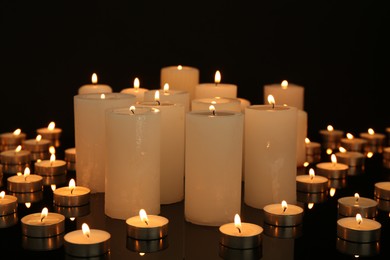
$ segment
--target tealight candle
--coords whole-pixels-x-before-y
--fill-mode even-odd
[[[10,195],[6,195],[4,191],[1,191],[0,194],[0,216],[8,215],[11,214],[15,213],[18,205],[17,202],[17,197]]]
[[[237,213],[234,218],[234,223],[230,223],[221,225],[219,229],[221,235],[220,239],[220,243],[224,246],[231,248],[240,249],[249,249],[257,247],[261,245],[261,235],[264,229],[258,225],[250,223],[241,222],[240,216]]]
[[[8,164],[12,165],[23,164],[29,164],[31,161],[30,155],[30,151],[24,150],[22,150],[22,146],[20,145],[18,146],[17,146],[15,150],[10,150],[4,151],[0,153],[0,160],[1,164],[5,165]]]
[[[127,236],[131,237],[135,239],[144,240],[153,240],[162,238],[168,235],[168,226],[169,220],[163,216],[153,215],[148,215],[144,209],[139,210],[139,216],[134,216],[126,219],[127,231]]]
[[[194,99],[211,98],[215,97],[232,98],[237,98],[237,85],[233,84],[220,83],[221,81],[221,75],[219,71],[217,70],[215,74],[214,81],[216,83],[202,83],[195,86],[195,95]]]
[[[322,144],[323,148],[337,149],[340,145],[341,139],[344,134],[344,131],[340,130],[336,130],[332,125],[328,125],[326,130],[320,130],[319,132],[321,136],[322,140]]]
[[[22,146],[25,150],[30,151],[31,155],[31,161],[37,161],[38,159],[42,160],[47,159],[49,159],[50,155],[49,152],[49,148],[51,144],[51,141],[46,139],[42,139],[42,135],[36,135],[38,136],[34,139],[30,139],[22,141]]]
[[[86,84],[82,86],[78,89],[78,94],[85,94],[96,93],[100,94],[105,93],[112,93],[112,89],[109,85],[103,84],[98,84],[98,78],[96,73],[93,73],[91,79],[92,84]]]
[[[18,218],[18,214],[16,213],[17,212],[13,213],[5,215],[0,215],[0,229],[3,228],[7,228],[13,226],[17,224],[19,220]]]
[[[19,128],[12,132],[8,132],[0,134],[0,151],[11,150],[16,148],[17,146],[22,144],[23,140],[25,140],[26,136],[27,135],[20,130]]]
[[[321,176],[316,176],[314,171],[315,170],[311,168],[309,171],[309,175],[300,175],[296,176],[296,183],[297,191],[313,193],[321,193],[326,191],[328,187],[328,178]]]
[[[110,244],[111,234],[103,230],[94,229],[90,229],[86,223],[82,223],[82,230],[78,230],[72,231],[64,235],[64,249],[67,254],[72,256],[79,257],[95,257],[103,255],[110,251]]]
[[[60,146],[60,142],[59,141],[62,131],[62,129],[57,127],[56,126],[54,121],[50,122],[47,128],[41,128],[37,129],[37,134],[41,135],[43,139],[49,140],[53,146],[58,147]]]
[[[181,104],[184,106],[185,112],[189,112],[190,110],[190,96],[189,92],[182,90],[178,90],[170,89],[170,87],[168,83],[166,83],[162,89],[152,90],[149,91],[144,94],[144,101],[146,102],[150,102],[155,101],[155,96],[158,95],[161,102],[167,102],[175,104]]]
[[[35,213],[24,216],[21,220],[21,224],[22,230],[23,235],[30,237],[35,237],[39,238],[56,236],[64,232],[65,228],[64,222],[66,218],[61,214],[49,212],[47,208],[43,208],[42,213]]]
[[[228,111],[232,111],[241,112],[241,103],[238,99],[234,98],[229,98],[214,97],[210,98],[201,98],[192,100],[191,105],[192,112],[193,111],[208,110],[209,106],[212,105],[214,106],[216,110],[221,111],[225,110]]]
[[[371,128],[370,127],[366,133],[360,133],[360,137],[366,140],[367,140],[366,146],[365,147],[365,152],[382,153],[383,151],[383,146],[385,145],[385,141],[386,135],[381,133],[377,133]]]
[[[21,193],[31,192],[42,191],[43,189],[43,180],[42,176],[35,174],[30,174],[30,168],[26,167],[23,176],[21,173],[14,176],[11,176],[7,178],[7,188],[10,192]]]
[[[73,148],[69,148],[65,150],[65,154],[64,158],[67,164],[67,170],[71,171],[75,171],[76,169],[76,149],[74,146]]]
[[[341,138],[340,143],[340,145],[346,149],[347,151],[351,151],[363,153],[364,151],[365,145],[367,144],[367,140],[362,138],[355,138],[351,133],[347,133],[346,136],[346,138]]]
[[[281,84],[274,84],[264,85],[263,91],[264,97],[264,103],[267,104],[267,97],[272,94],[276,100],[281,104],[285,104],[289,106],[296,107],[297,109],[304,110],[304,88],[305,87],[290,83],[286,80],[283,80]]]
[[[54,153],[50,156],[50,160],[45,160],[39,161],[35,163],[35,170],[37,174],[45,176],[54,176],[66,174],[66,168],[67,170],[66,162],[63,160],[57,160]]]
[[[320,161],[321,159],[321,144],[317,142],[311,142],[309,138],[305,138],[305,145],[306,157],[306,161],[310,163],[316,163]]]
[[[375,220],[364,218],[359,214],[356,214],[356,217],[348,217],[342,218],[337,221],[337,236],[345,240],[353,242],[364,243],[368,243],[378,241],[380,240],[381,228],[381,224]]]
[[[267,205],[263,208],[264,212],[264,222],[271,225],[278,226],[296,226],[301,224],[303,219],[303,210],[300,206],[294,205],[288,205],[286,201],[282,201],[282,204],[271,204]]]
[[[354,193],[356,195],[352,196],[345,197],[338,199],[338,214],[342,216],[354,216],[358,213],[362,215],[365,218],[374,218],[377,214],[377,208],[378,204],[375,200],[368,198],[360,197],[358,193]]]
[[[136,95],[136,102],[139,103],[144,101],[144,93],[149,91],[148,89],[144,88],[140,88],[140,82],[138,78],[136,77],[134,80],[133,84],[133,88],[125,88],[120,91],[120,93],[131,94],[133,94],[135,97]]]
[[[341,152],[336,152],[335,155],[337,159],[338,162],[343,163],[349,166],[349,167],[353,167],[364,166],[365,156],[363,153],[354,151],[348,151],[343,147],[339,147],[339,151]]]
[[[338,163],[335,154],[331,154],[331,162],[324,162],[316,164],[316,170],[317,174],[324,176],[330,179],[341,179],[346,177],[347,175],[348,170],[349,166],[343,163]]]
[[[390,200],[390,181],[386,181],[382,182],[379,182],[375,183],[374,189],[374,193],[375,197],[376,197],[383,200]]]
[[[69,186],[67,187],[62,187],[54,190],[53,194],[54,204],[58,205],[59,206],[67,206],[72,207],[81,206],[89,203],[90,197],[90,189],[85,187],[80,186],[76,186],[74,179],[69,180]]]

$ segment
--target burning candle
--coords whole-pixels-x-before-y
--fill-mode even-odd
[[[98,84],[98,78],[96,73],[93,73],[91,77],[91,83],[93,84],[86,84],[82,86],[78,89],[78,94],[84,94],[99,93],[97,94],[106,93],[112,93],[112,89],[109,85],[103,84]]]
[[[381,224],[375,220],[364,218],[358,213],[355,217],[348,217],[342,218],[337,221],[337,236],[343,239],[348,241],[362,243],[366,243],[375,242],[380,240],[381,228]]]
[[[126,88],[121,90],[120,93],[131,94],[137,97],[136,98],[137,103],[143,102],[144,100],[144,96],[145,92],[149,91],[148,89],[144,88],[140,88],[140,83],[139,78],[136,77],[134,80],[133,84],[133,88]]]
[[[18,204],[17,203],[17,197],[11,195],[7,195],[6,196],[5,191],[1,191],[0,194],[0,216],[2,217],[6,215],[12,214],[16,212]]]
[[[11,150],[15,149],[17,146],[22,144],[23,140],[25,140],[26,136],[27,135],[20,130],[19,128],[12,132],[8,132],[0,134],[0,151]]]
[[[64,237],[64,249],[67,254],[72,256],[79,257],[97,257],[105,254],[110,251],[110,241],[111,237],[110,233],[103,230],[95,229],[90,229],[86,223],[82,223],[82,229],[69,232]]]
[[[66,173],[66,162],[63,160],[57,160],[55,154],[51,154],[50,159],[48,160],[37,161],[35,164],[35,170],[37,174],[44,176],[52,176],[65,175]]]
[[[56,127],[54,120],[53,122],[50,122],[47,128],[41,128],[37,129],[37,134],[41,135],[43,139],[49,140],[53,146],[58,147],[60,146],[60,142],[59,140],[63,129]]]
[[[7,189],[11,192],[19,193],[23,193],[41,191],[43,190],[43,180],[42,176],[35,174],[30,174],[30,168],[26,167],[23,175],[20,173],[14,176],[11,176],[7,178]]]
[[[214,106],[216,110],[221,111],[225,110],[226,111],[232,111],[241,112],[241,103],[239,99],[235,98],[228,98],[214,97],[212,98],[204,98],[196,99],[192,100],[191,105],[192,112],[193,111],[208,110],[209,106],[212,105]]]
[[[31,155],[31,160],[34,161],[40,160],[47,159],[50,157],[49,150],[49,146],[52,145],[50,141],[46,139],[42,139],[42,135],[38,134],[35,139],[31,139],[25,140],[22,142],[22,146],[25,150],[30,151]]]
[[[73,148],[69,148],[65,150],[65,154],[64,158],[67,164],[67,170],[71,171],[75,171],[76,169],[76,149],[74,146]]]
[[[160,239],[168,235],[168,228],[169,220],[163,216],[153,215],[148,215],[144,209],[139,210],[139,215],[131,217],[126,219],[127,231],[127,236],[135,239],[142,240],[151,240]]]
[[[375,183],[374,189],[374,193],[375,197],[376,197],[383,200],[390,200],[390,181],[386,181],[382,182],[379,182]]]
[[[284,199],[281,204],[271,204],[267,205],[263,208],[264,212],[264,222],[270,225],[277,226],[285,226],[287,227],[300,225],[302,223],[303,215],[303,209],[296,205],[291,205],[293,204],[288,205]]]
[[[321,193],[326,191],[328,186],[328,178],[321,176],[316,176],[314,171],[315,170],[311,168],[309,171],[309,175],[300,175],[296,176],[296,183],[297,191],[303,192],[314,193]]]
[[[321,158],[321,144],[317,142],[311,142],[309,138],[305,138],[306,159],[307,162],[311,163],[315,163],[320,162]]]
[[[371,128],[370,127],[366,133],[360,133],[360,137],[366,140],[367,142],[365,146],[365,151],[368,152],[377,153],[381,153],[383,152],[383,148],[385,144],[385,141],[386,135],[381,133],[377,133]]]
[[[302,86],[290,83],[286,80],[282,80],[281,84],[274,84],[264,85],[263,91],[264,97],[264,104],[268,103],[267,102],[267,98],[270,94],[279,102],[277,103],[284,104],[290,106],[295,107],[300,110],[304,110],[304,87]]]
[[[339,163],[337,162],[337,158],[335,154],[331,154],[331,162],[324,162],[316,164],[316,170],[317,174],[324,176],[330,179],[341,179],[346,177],[347,175],[348,170],[349,166],[343,163]]]
[[[351,151],[363,153],[365,150],[365,145],[367,144],[367,140],[362,138],[355,138],[351,133],[347,133],[345,138],[341,138],[340,142],[341,146],[347,150],[347,151]]]
[[[18,172],[23,171],[27,166],[28,168],[31,162],[31,155],[30,151],[24,150],[22,150],[22,145],[18,145],[14,150],[7,150],[0,153],[0,162],[2,165],[2,172],[8,174],[15,174]]]
[[[234,218],[234,223],[229,223],[221,225],[219,229],[221,235],[220,240],[221,245],[231,248],[240,249],[249,249],[261,246],[261,236],[264,229],[258,225],[250,223],[241,222],[240,216],[237,213]]]
[[[336,152],[335,155],[337,159],[338,162],[348,165],[350,167],[359,167],[364,165],[365,157],[365,156],[363,153],[354,151],[348,151],[343,147],[339,147],[339,152]]]
[[[346,217],[354,216],[358,213],[364,217],[365,218],[372,218],[376,217],[377,213],[377,208],[378,204],[375,200],[368,198],[360,197],[358,193],[355,193],[354,196],[343,197],[343,198],[338,199],[338,214],[342,216],[348,216]]]
[[[233,84],[231,84],[221,83],[221,73],[217,70],[214,77],[214,83],[204,83],[198,84],[195,88],[195,95],[194,99],[211,98],[217,97],[230,98],[237,98],[237,85]]]
[[[148,91],[150,92],[145,93],[144,100],[146,102],[151,102],[155,101],[156,92],[158,92],[160,102],[164,102],[183,105],[187,113],[190,109],[190,96],[189,92],[182,90],[178,90],[170,89],[170,87],[168,83],[166,83],[162,89],[154,90]]]
[[[29,237],[44,238],[56,236],[64,232],[65,228],[64,222],[65,218],[62,214],[55,213],[49,212],[47,208],[43,208],[41,213],[35,213],[24,216],[21,220],[22,234]]]
[[[80,186],[76,186],[75,179],[70,179],[68,187],[62,187],[54,190],[53,194],[54,204],[58,205],[59,206],[63,206],[72,207],[85,205],[89,203],[90,197],[90,189],[85,187]]]
[[[341,139],[344,134],[344,131],[340,130],[336,130],[332,125],[328,125],[326,130],[320,130],[319,132],[321,136],[322,140],[322,147],[326,149],[328,148],[333,149],[337,149],[340,145]]]

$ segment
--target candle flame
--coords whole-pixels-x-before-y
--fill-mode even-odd
[[[51,154],[50,159],[51,164],[52,163],[56,160],[56,156],[53,152],[53,154]]]
[[[375,133],[373,129],[371,128],[369,128],[368,131],[369,135],[374,135]]]
[[[164,93],[168,93],[169,89],[169,84],[167,83],[165,83],[163,87],[163,89]]]
[[[53,121],[51,122],[50,122],[47,128],[49,128],[47,129],[51,131],[54,130],[55,126],[55,122]]]
[[[305,143],[308,144],[310,143],[310,139],[306,137],[305,139]]]
[[[22,146],[20,145],[18,145],[15,150],[16,153],[20,152],[22,150]]]
[[[41,216],[41,222],[43,222],[44,218],[46,218],[48,214],[48,209],[49,208],[45,207],[42,209]]]
[[[0,197],[2,200],[5,196],[5,191],[1,191],[0,193]]]
[[[212,112],[213,115],[216,115],[216,110],[214,105],[210,105],[209,107],[209,111]]]
[[[308,209],[312,209],[314,207],[314,203],[308,203]]]
[[[308,162],[304,162],[303,165],[305,167],[309,166],[311,164]]]
[[[31,206],[31,202],[26,202],[25,204],[26,208],[30,208]]]
[[[357,213],[356,216],[356,220],[359,225],[362,223],[363,219],[361,215],[362,214]]]
[[[182,70],[183,69],[182,65],[178,65],[177,68],[178,70]]]
[[[332,154],[331,157],[331,161],[334,166],[335,166],[337,162],[337,158],[335,154]]]
[[[355,203],[358,203],[359,201],[360,196],[358,195],[360,194],[356,193],[354,195],[355,199]]]
[[[140,252],[139,254],[140,256],[144,256],[146,254],[144,252]]]
[[[49,149],[49,153],[51,154],[55,154],[55,147],[54,146],[50,146]]]
[[[130,106],[129,110],[133,113],[131,114],[135,114],[135,106]]]
[[[334,129],[332,125],[328,125],[327,127],[327,131],[333,131]]]
[[[335,195],[336,191],[336,189],[335,188],[331,188],[330,191],[330,196],[333,197]]]
[[[91,82],[94,84],[97,84],[98,80],[97,74],[95,73],[93,73],[91,78]]]
[[[71,195],[76,187],[75,180],[72,178],[69,182],[69,188],[71,192]]]
[[[56,190],[56,184],[51,184],[51,188],[53,192],[54,191]]]
[[[355,137],[350,133],[347,133],[346,135],[347,139],[351,140]]]
[[[75,217],[70,217],[70,219],[69,217],[70,221],[74,221],[75,219]]]
[[[221,74],[219,70],[217,70],[215,74],[214,80],[215,84],[217,84],[221,82]]]
[[[328,155],[332,154],[333,150],[331,148],[327,148],[326,151],[327,156]]]
[[[85,223],[83,223],[82,226],[82,231],[85,236],[89,238],[90,236],[90,230],[89,226]]]
[[[281,204],[281,206],[284,213],[287,209],[288,207],[288,206],[287,202],[284,200],[283,200]]]
[[[272,104],[273,109],[275,104],[275,100],[273,96],[274,95],[268,95],[267,100],[268,98],[268,102],[271,106]]]
[[[346,153],[348,151],[343,147],[339,147],[339,151],[342,153]]]
[[[18,176],[22,176],[23,174],[21,172],[17,172],[16,176],[17,175]]]
[[[367,158],[371,158],[373,156],[373,152],[368,152],[367,154]]]
[[[139,215],[142,222],[145,222],[146,225],[148,225],[148,219],[146,211],[143,209],[142,208],[139,212]]]
[[[239,233],[241,233],[241,225],[242,227],[241,222],[241,220],[239,214],[235,214],[234,219],[234,223],[236,228],[238,229]]]
[[[21,134],[21,129],[17,128],[19,129],[16,129],[13,133],[13,135],[17,136]]]
[[[38,142],[42,140],[42,136],[41,135],[37,135],[36,138],[37,143]]]
[[[137,77],[134,79],[133,86],[135,90],[138,90],[140,86],[140,82],[138,78]]]
[[[315,172],[313,168],[310,168],[309,171],[310,179],[313,180],[315,176]]]
[[[160,94],[158,90],[156,91],[155,92],[154,99],[159,105],[160,98]]]
[[[23,173],[24,176],[25,181],[30,174],[30,169],[31,168],[27,167],[24,169],[24,175]]]
[[[288,87],[288,81],[287,80],[283,80],[281,84],[282,89],[287,89]]]
[[[103,92],[100,96],[101,99],[105,99],[106,97],[104,93]]]

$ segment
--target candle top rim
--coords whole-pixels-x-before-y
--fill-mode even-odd
[[[70,148],[67,148],[65,151],[65,153],[75,153],[76,152],[76,148],[74,147]]]
[[[118,93],[134,92],[134,91],[138,92],[136,91],[141,92],[145,92],[150,91],[149,89],[145,88],[140,88],[142,87],[137,88],[131,87],[127,87],[129,88],[124,88]]]
[[[363,208],[367,208],[376,207],[378,204],[378,202],[372,199],[364,197],[359,197],[357,204],[356,202],[356,198],[353,196],[346,196],[348,197],[343,197],[338,199],[338,203],[347,206],[351,206]]]
[[[24,175],[14,175],[7,178],[7,181],[17,183],[32,183],[39,182],[43,180],[43,177],[41,175],[36,174],[32,174],[28,175],[27,180],[26,181]],[[30,179],[33,178],[33,180]]]
[[[337,158],[337,156],[342,157],[353,157],[351,156],[359,158],[361,157],[363,158],[366,156],[363,153],[355,151],[347,151],[345,152],[336,152],[335,154]]]
[[[221,83],[223,82],[217,83],[217,84],[213,82],[214,83],[210,82],[206,82],[208,83],[201,83],[197,84],[197,87],[214,87],[219,88],[217,87],[237,88],[237,85],[236,84],[228,83]]]
[[[63,196],[76,197],[82,195],[86,195],[90,193],[92,191],[88,188],[83,186],[76,186],[72,193],[70,193],[70,189],[69,188],[68,186],[63,186],[65,187],[61,187],[54,190],[53,193],[57,195]],[[64,191],[69,192],[69,193],[63,194],[64,193],[60,193]],[[76,193],[74,192],[83,192],[81,193]]]
[[[24,140],[23,139],[22,144],[29,144],[44,145],[50,144],[51,142],[50,140],[42,138],[42,139],[38,141],[35,139],[30,139]]]
[[[287,208],[285,212],[283,212],[281,204],[277,204],[277,203],[275,204],[270,204],[263,207],[263,210],[278,216],[293,216],[301,214],[303,214],[303,208],[297,205],[292,204],[288,204]],[[273,208],[278,208],[280,209],[280,213],[278,212],[271,212],[268,210],[275,209]],[[294,209],[295,212],[291,212],[291,209]]]
[[[203,117],[203,116],[214,117],[222,117],[220,116],[229,117],[239,116],[244,115],[240,112],[233,111],[227,110],[220,110],[216,111],[216,114],[214,115],[208,110],[195,110],[187,112],[188,115]]]
[[[104,230],[96,229],[90,229],[90,234],[89,238],[88,238],[84,235],[82,230],[77,230],[71,231],[64,235],[64,240],[70,243],[81,244],[89,244],[102,243],[107,241],[111,238],[111,234],[108,232]]]
[[[40,212],[36,213],[32,213],[25,216],[20,221],[26,225],[34,225],[38,223],[39,224],[42,226],[46,226],[55,225],[64,221],[65,221],[65,216],[61,214],[53,212],[48,212],[48,214],[45,218],[45,220],[41,222],[40,220],[41,218],[41,213]],[[36,222],[36,220],[39,220],[39,222]]]
[[[375,183],[375,185],[374,186],[378,188],[383,189],[390,191],[390,181],[384,181],[380,182]],[[387,189],[384,188],[389,188]]]
[[[158,109],[160,107],[169,107],[180,106],[184,107],[184,105],[180,103],[173,103],[169,101],[158,101],[161,103],[159,104],[158,105],[156,101],[144,101],[140,103],[135,106],[139,108],[146,107],[153,107]]]
[[[13,132],[3,132],[5,133],[1,133],[0,136],[2,138],[17,138],[26,137],[26,133],[21,132],[19,135],[14,135]]]
[[[199,71],[199,69],[198,68],[186,65],[181,65],[179,63],[179,65],[173,65],[167,66],[162,68],[161,70],[172,69],[176,70],[176,71],[190,70],[194,70]],[[180,66],[183,68],[180,70],[178,70],[178,67],[180,65]]]
[[[7,204],[15,202],[17,202],[17,197],[9,194],[5,194],[3,198],[0,198],[0,204],[1,206],[1,202],[7,201]]]
[[[252,223],[245,222],[241,222],[241,234],[238,230],[235,225],[235,223],[227,223],[220,226],[219,229],[220,232],[231,236],[247,237],[251,237],[259,235],[263,232],[263,228],[259,225]],[[234,230],[234,232],[228,232],[231,231]]]
[[[194,99],[190,102],[195,103],[204,103],[208,104],[214,101],[217,102],[216,104],[218,105],[219,104],[236,103],[239,104],[241,103],[239,99],[237,98],[232,98],[222,97],[218,98],[214,97],[215,98],[202,98]],[[219,102],[217,101],[223,101],[219,103],[218,103]]]
[[[6,157],[12,157],[25,156],[30,154],[32,153],[28,150],[25,150],[23,149],[18,152],[15,152],[15,150],[6,150],[1,152],[0,155]]]
[[[134,114],[128,109],[130,108],[115,108],[108,111],[109,114],[113,114],[119,116],[130,116],[128,115],[135,116],[153,116],[158,115],[161,113],[160,112],[157,108],[157,110],[150,106],[140,106],[137,104],[138,105],[134,105],[135,109],[135,113]]]
[[[147,226],[146,223],[142,221],[141,222],[140,216],[137,215],[126,219],[126,224],[132,226],[139,228],[143,228],[146,229],[160,227],[164,225],[168,225],[169,223],[169,219],[165,217],[157,215],[147,215],[149,221]]]
[[[275,104],[273,109],[271,104],[261,104],[259,105],[251,105],[245,108],[247,109],[261,111],[276,111],[281,112],[285,111],[285,112],[293,110],[297,110],[297,108],[296,107],[280,105]]]
[[[189,92],[184,90],[172,89],[171,89],[167,90],[167,92],[171,95],[176,95],[189,94]],[[147,95],[154,95],[157,90],[160,94],[160,98],[167,95],[164,95],[166,91],[163,90],[165,89],[159,88],[161,89],[153,89],[149,91],[148,91]]]
[[[91,101],[102,100],[104,103],[104,100],[109,100],[128,99],[136,99],[136,96],[132,94],[122,93],[112,92],[110,93],[88,93],[75,95],[74,98],[75,99],[87,100],[93,102]],[[105,94],[105,98],[103,99],[101,98],[101,94]]]
[[[271,87],[280,88],[284,90],[288,90],[289,88],[300,89],[304,89],[304,86],[288,82],[288,84],[287,88],[283,89],[281,86],[281,83],[277,83],[265,84],[264,87],[265,88]]]
[[[315,184],[317,184],[327,182],[330,180],[326,177],[318,175],[315,175],[313,179],[311,180],[311,176],[307,174],[304,175],[297,175],[296,177],[296,181],[310,184],[311,183],[314,185]],[[312,181],[312,182],[306,182],[306,180]]]
[[[323,162],[316,164],[316,167],[319,168],[326,170],[348,170],[349,168],[350,167],[346,164],[338,162],[335,163],[331,162]],[[329,165],[335,165],[335,167],[330,168],[324,167]],[[321,167],[322,165],[323,167]]]
[[[345,218],[340,218],[337,222],[338,225],[354,230],[359,231],[368,231],[381,229],[381,223],[375,220],[366,218],[363,218],[362,223],[361,221],[360,226],[356,221],[356,217],[343,217]],[[353,226],[350,225],[346,226],[347,224],[351,224],[352,222]]]

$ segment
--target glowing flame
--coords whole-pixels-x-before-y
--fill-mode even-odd
[[[287,80],[283,80],[281,84],[282,89],[287,89],[288,87],[288,81]]]
[[[368,134],[370,135],[374,135],[375,133],[373,129],[371,128],[368,129]]]
[[[101,99],[105,99],[106,97],[104,93],[103,92],[100,96]]]
[[[133,86],[136,90],[138,90],[140,86],[140,82],[138,78],[137,77],[134,79]]]
[[[215,115],[215,112],[216,110],[214,105],[210,105],[209,107],[209,111],[212,112],[213,115]]]
[[[51,163],[55,161],[56,160],[56,156],[54,153],[52,155],[51,153],[50,160]]]
[[[26,208],[30,208],[31,207],[31,203],[30,202],[26,202],[25,204]]]
[[[89,226],[85,223],[82,224],[82,229],[83,235],[84,235],[89,238],[90,236],[90,230]]]
[[[41,223],[44,219],[45,218],[46,218],[48,214],[48,209],[49,208],[45,207],[42,209],[41,216]]]
[[[72,221],[76,220],[75,219],[75,217],[70,217],[69,219]]]
[[[211,104],[215,105],[216,104],[218,103],[214,100],[210,102],[212,103]]]
[[[54,191],[56,190],[56,184],[51,184],[51,188],[53,192]]]
[[[135,112],[135,106],[130,106],[129,110],[132,112],[133,115]]]
[[[24,174],[23,175],[25,180],[30,174],[30,169],[31,168],[27,167],[24,169]]]
[[[372,158],[374,154],[373,152],[368,152],[367,154],[367,158]]]
[[[331,157],[331,161],[334,166],[337,162],[337,158],[335,154],[332,154]]]
[[[339,151],[342,153],[346,153],[348,151],[343,147],[339,147]]]
[[[303,165],[305,167],[309,166],[311,164],[308,162],[304,162]]]
[[[356,193],[354,194],[355,200],[355,202],[358,203],[360,197],[358,193]]]
[[[241,220],[239,215],[237,214],[235,214],[234,218],[234,222],[235,226],[239,231],[241,234]]]
[[[139,214],[141,221],[146,223],[147,226],[148,224],[148,219],[146,211],[143,209],[142,208],[139,212]]]
[[[310,179],[313,180],[315,176],[315,173],[313,168],[309,169],[309,171]]]
[[[216,84],[220,83],[221,81],[221,75],[218,69],[215,74],[214,80]]]
[[[336,189],[335,188],[331,188],[330,191],[330,196],[333,197],[335,195],[336,191]]]
[[[351,140],[355,137],[350,133],[347,133],[346,135],[347,139]]]
[[[21,129],[16,129],[13,133],[13,135],[17,136],[21,134]]]
[[[21,172],[17,172],[16,176],[17,175],[18,176],[22,176],[22,173]]]
[[[37,143],[38,142],[42,140],[42,136],[41,135],[37,135],[36,138]]]
[[[305,138],[305,143],[308,144],[310,143],[310,139],[309,138]]]
[[[146,254],[144,252],[140,252],[139,254],[140,256],[144,256]]]
[[[361,224],[363,220],[361,214],[357,213],[356,216],[356,220],[359,225]]]
[[[69,188],[71,192],[72,193],[76,186],[75,181],[73,178],[69,181]]]
[[[177,68],[178,70],[182,70],[184,68],[180,65],[178,65]]]
[[[50,122],[48,126],[48,130],[52,131],[53,129],[54,131],[55,126],[55,122],[53,121],[51,122]]]
[[[55,154],[56,150],[55,152],[55,147],[54,146],[50,146],[49,149],[49,153],[51,154]]]
[[[268,102],[270,105],[274,105],[275,104],[275,100],[273,96],[274,95],[268,95],[268,99],[267,97],[268,101]]]
[[[91,79],[91,80],[93,84],[97,84],[98,80],[97,74],[95,73],[93,73]]]
[[[332,125],[328,125],[327,127],[327,131],[333,131],[334,129]]]
[[[327,156],[328,155],[332,154],[333,150],[331,148],[327,148],[326,151]]]
[[[284,199],[281,204],[281,206],[284,213],[287,209],[288,207],[288,206],[286,201]]]
[[[312,209],[314,207],[314,203],[308,203],[308,209]]]
[[[154,99],[156,102],[160,101],[160,95],[159,91],[155,91]]]
[[[5,191],[1,191],[0,193],[0,197],[2,200],[5,196]]]
[[[18,145],[15,150],[16,153],[21,151],[22,150],[22,146],[20,145]]]
[[[165,83],[163,87],[163,89],[164,93],[168,93],[169,89],[169,84],[167,83]]]

